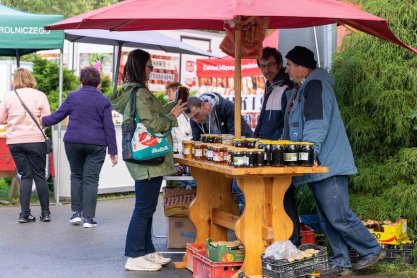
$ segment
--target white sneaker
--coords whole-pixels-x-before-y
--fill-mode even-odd
[[[157,271],[159,270],[163,267],[159,264],[154,263],[146,259],[144,255],[140,257],[133,258],[129,257],[127,260],[125,267],[126,270],[139,271]]]
[[[162,265],[166,265],[170,263],[172,259],[163,257],[160,253],[155,252],[153,253],[152,253],[145,255],[145,258],[150,261],[154,263],[156,263]]]

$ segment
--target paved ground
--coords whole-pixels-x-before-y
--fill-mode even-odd
[[[20,207],[0,207],[0,277],[38,277],[42,278],[57,277],[75,277],[79,278],[88,277],[128,277],[155,278],[159,277],[170,278],[180,277],[185,278],[192,278],[192,273],[187,270],[176,270],[172,265],[165,267],[160,271],[151,273],[137,272],[129,272],[124,270],[125,259],[124,255],[124,247],[127,228],[133,207],[133,198],[107,201],[99,201],[97,209],[97,219],[99,226],[93,229],[87,229],[69,224],[70,205],[51,206],[52,219],[50,223],[37,222],[25,224],[19,224],[17,220]],[[166,233],[166,220],[162,213],[162,208],[158,206],[154,221],[154,230],[156,235],[160,236]],[[166,250],[166,238],[154,238],[154,242],[158,251],[184,251],[179,249]],[[367,278],[388,277],[378,273],[371,273],[354,276]],[[38,218],[40,211],[39,206],[32,206],[32,214]],[[182,254],[166,254],[177,262],[182,258]]]
[[[93,229],[85,229],[79,226],[69,225],[70,205],[51,206],[52,221],[48,223],[37,221],[35,223],[19,224],[17,220],[20,209],[16,207],[0,207],[0,277],[75,277],[79,278],[86,277],[142,277],[146,278],[163,277],[192,277],[192,273],[188,270],[175,270],[172,264],[155,273],[129,272],[124,270],[125,259],[124,254],[124,247],[127,228],[133,208],[133,199],[121,199],[109,201],[99,201],[97,209],[97,215],[98,227]],[[154,229],[160,235],[165,234],[166,223],[162,213],[162,209],[158,207]],[[166,240],[162,238],[155,238],[154,242],[158,251],[166,251]],[[32,214],[38,218],[40,211],[40,207],[32,206]],[[179,254],[167,254],[172,258],[178,261],[183,257]],[[172,249],[176,252],[184,250]]]

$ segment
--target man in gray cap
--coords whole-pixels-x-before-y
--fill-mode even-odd
[[[314,143],[315,164],[329,168],[329,172],[322,174],[309,174],[292,179],[294,184],[308,184],[314,196],[321,226],[327,237],[333,252],[333,256],[330,260],[330,268],[321,272],[321,277],[332,277],[348,275],[352,272],[348,248],[354,248],[362,257],[354,267],[355,270],[367,268],[386,256],[380,245],[349,207],[348,177],[357,173],[352,152],[333,90],[334,79],[324,70],[316,67],[317,63],[314,59],[314,53],[305,47],[297,46],[286,54],[287,62],[287,73],[296,86],[287,96],[288,102],[285,114],[283,137],[292,141],[305,141]]]

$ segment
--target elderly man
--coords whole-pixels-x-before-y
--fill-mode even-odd
[[[306,141],[314,143],[315,163],[329,168],[329,172],[322,174],[309,174],[293,179],[294,184],[308,184],[314,196],[321,225],[327,237],[333,252],[333,256],[330,260],[330,268],[320,273],[322,277],[332,277],[350,275],[352,266],[349,256],[348,247],[355,249],[362,257],[355,266],[355,270],[368,267],[385,257],[385,253],[374,237],[366,228],[350,208],[349,203],[348,180],[349,176],[356,174],[357,170],[355,166],[352,152],[333,90],[334,79],[324,70],[317,68],[313,52],[304,47],[296,46],[286,55],[287,61],[287,71],[292,81],[296,83],[296,87],[288,96],[289,101],[286,109],[284,127],[284,137],[293,141]]]
[[[191,124],[193,140],[200,140],[201,134],[235,134],[234,125],[234,103],[224,98],[219,93],[206,93],[198,97],[189,97],[187,103],[187,108],[185,112],[191,120]],[[253,137],[253,133],[252,131],[242,116],[241,121],[241,130],[242,136],[249,137]]]

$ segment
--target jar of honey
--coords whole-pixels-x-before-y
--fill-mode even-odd
[[[290,166],[298,166],[298,151],[297,146],[295,142],[292,142],[287,144],[285,149],[284,152],[284,159],[285,165]]]
[[[246,138],[246,147],[250,149],[253,149],[257,147],[258,139],[256,138]]]
[[[202,145],[201,143],[197,142],[194,145],[194,158],[197,159],[202,159],[203,152]]]
[[[246,139],[244,138],[237,138],[233,139],[233,146],[239,148],[245,148],[246,146]]]
[[[206,147],[206,160],[209,161],[213,161],[213,144],[207,144]]]
[[[314,165],[314,144],[310,142],[302,142],[298,144],[298,165],[301,166],[306,167],[310,167]]]
[[[235,148],[233,151],[233,166],[236,167],[245,167],[246,165],[246,161],[245,154],[244,150],[240,148],[241,149]]]
[[[193,144],[191,140],[183,140],[182,143],[182,153],[184,158],[192,158],[192,152]]]

